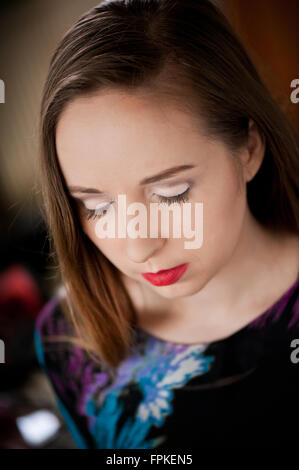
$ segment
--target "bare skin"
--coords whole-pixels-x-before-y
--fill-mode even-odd
[[[162,101],[113,91],[106,91],[93,96],[78,98],[68,105],[58,120],[56,136],[57,155],[68,186],[80,186],[96,188],[105,194],[71,193],[76,199],[83,230],[104,255],[118,268],[137,312],[139,327],[162,339],[181,343],[209,342],[223,338],[237,331],[269,308],[297,279],[299,271],[299,236],[273,233],[265,229],[252,215],[247,204],[246,185],[258,172],[264,156],[265,143],[251,120],[249,142],[238,154],[240,166],[235,163],[228,148],[219,140],[206,137],[191,116]],[[97,219],[87,219],[84,207],[94,210],[99,203],[113,204],[119,194],[126,194],[128,205],[132,202],[157,202],[156,195],[178,195],[178,188],[185,184],[190,186],[189,202],[204,202],[204,241],[201,249],[191,250],[184,249],[185,238],[99,239],[94,232]],[[141,273],[170,268],[187,262],[191,263],[179,282],[166,286],[154,286],[142,277]],[[143,179],[179,165],[193,165],[195,167],[163,180],[143,186],[138,183]]]
[[[207,297],[196,295],[188,298],[190,304],[186,308],[187,302],[181,304],[177,299],[170,309],[166,302],[164,306],[159,298],[150,298],[148,290],[144,289],[142,284],[123,276],[124,282],[139,316],[138,326],[149,333],[164,340],[186,344],[199,343],[203,344],[222,339],[236,332],[258,317],[274,304],[296,280],[299,274],[299,251],[298,236],[280,236],[275,240],[272,234],[261,234],[261,239],[256,238],[255,253],[261,252],[258,262],[260,273],[253,272],[250,279],[250,271],[245,269],[246,265],[253,267],[256,261],[250,257],[244,261],[244,277],[240,277],[235,280],[235,288],[242,290],[243,294],[225,310],[215,298],[213,303],[208,297],[209,287],[214,288],[212,279],[201,292],[205,292]],[[198,298],[197,308],[194,308],[193,299]],[[246,273],[247,277],[248,287],[246,290]],[[226,293],[223,287],[223,298]],[[237,259],[237,249],[234,257]],[[256,246],[259,240],[260,246]],[[272,246],[270,251],[270,242]]]

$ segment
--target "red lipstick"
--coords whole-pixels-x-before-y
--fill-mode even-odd
[[[158,271],[157,273],[142,273],[143,277],[154,285],[159,286],[169,285],[174,283],[178,281],[182,276],[187,269],[189,265],[189,263],[185,263],[185,264],[180,265],[170,269]]]

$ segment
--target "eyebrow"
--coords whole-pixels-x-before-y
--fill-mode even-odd
[[[182,172],[190,169],[195,168],[196,165],[182,165],[170,168],[163,171],[156,175],[145,178],[140,181],[139,185],[142,186],[149,184],[151,184],[176,175]],[[99,190],[95,188],[88,188],[80,186],[70,186],[69,189],[71,193],[75,193],[98,194],[104,194],[104,192]]]

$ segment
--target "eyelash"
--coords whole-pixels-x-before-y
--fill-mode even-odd
[[[169,205],[173,203],[182,203],[188,201],[188,195],[190,188],[190,187],[182,193],[181,194],[169,197],[165,197],[157,195],[158,199],[160,203],[166,203]]]
[[[85,213],[88,221],[89,220],[92,218],[94,219],[102,217],[108,209],[103,210],[100,214],[97,214],[97,210],[92,210],[85,208]]]
[[[190,186],[187,190],[180,194],[175,196],[167,197],[156,195],[157,196],[160,203],[165,203],[169,205],[173,203],[180,203],[187,202],[189,199],[189,194]],[[96,210],[86,209],[85,207],[86,215],[86,216],[89,221],[92,217],[94,219],[102,217],[104,214],[108,209],[103,210],[103,212],[99,214],[98,215]]]

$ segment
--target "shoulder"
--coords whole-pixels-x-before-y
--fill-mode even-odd
[[[271,326],[269,332],[277,331],[277,337],[285,338],[295,334],[298,335],[299,325],[299,277],[270,308],[261,316],[250,325],[254,326],[263,327],[267,325]]]
[[[65,297],[62,289],[59,289],[46,303],[38,315],[35,322],[34,341],[35,353],[40,366],[48,376],[54,387],[55,392],[62,400],[73,401],[75,397],[70,389],[70,382],[79,384],[84,376],[84,370],[89,361],[89,358],[85,350],[73,342],[73,339],[79,337],[74,333],[74,329],[64,312],[61,304]]]
[[[299,235],[288,235],[279,239],[280,245],[280,250],[283,255],[283,261],[279,264],[277,259],[274,255],[274,262],[278,265],[277,269],[273,268],[273,280],[271,288],[279,294],[278,300],[266,311],[266,316],[271,313],[272,320],[276,323],[282,316],[287,322],[288,329],[292,327],[299,327]],[[284,290],[282,290],[282,286],[284,286]]]
[[[288,329],[293,327],[297,329],[299,328],[299,276],[297,280],[285,294],[282,298],[279,306],[280,306],[281,310],[288,310],[290,313],[290,320],[288,324]]]
[[[38,314],[35,321],[35,328],[36,332],[43,336],[64,334],[71,329],[71,325],[69,321],[65,315],[62,307],[62,303],[66,297],[66,292],[64,286],[60,285],[56,291],[44,305]]]
[[[65,298],[65,290],[61,286],[44,305],[36,318],[34,336],[34,343],[37,359],[40,366],[48,378],[59,410],[68,428],[79,448],[88,448],[88,443],[89,435],[87,429],[87,423],[82,398],[82,392],[89,386],[92,379],[92,374],[87,375],[85,371],[88,364],[88,359],[83,350],[76,345],[66,342],[64,338],[59,338],[63,336],[74,336],[73,329],[62,308],[61,303]],[[48,342],[55,335],[56,340]],[[57,341],[57,336],[60,341]]]
[[[45,303],[35,319],[34,332],[34,342],[36,354],[40,365],[45,369],[52,360],[61,358],[61,354],[64,350],[69,349],[71,344],[69,342],[66,348],[66,342],[62,341],[62,337],[74,337],[74,329],[71,323],[66,316],[61,304],[65,300],[66,294],[64,286],[59,286],[49,300]]]

